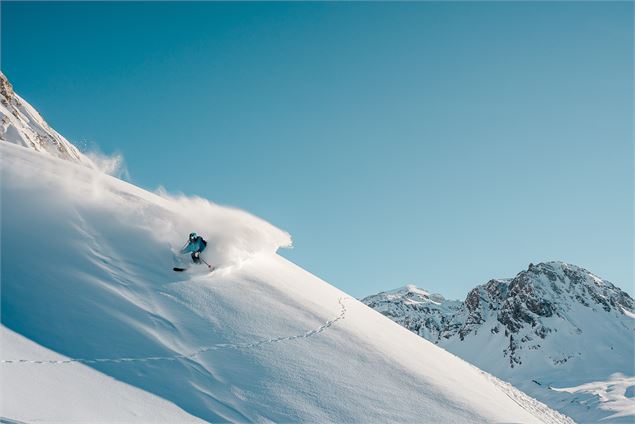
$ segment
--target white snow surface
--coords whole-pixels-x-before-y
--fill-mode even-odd
[[[194,420],[244,422],[482,422],[563,423],[572,421],[519,391],[405,329],[360,302],[276,254],[277,249],[292,243],[289,234],[243,211],[219,206],[202,199],[148,192],[87,167],[7,143],[0,143],[1,166],[2,282],[2,401],[0,415],[7,420],[33,422],[109,421],[141,422]],[[180,273],[173,272],[174,254],[190,231],[201,233],[209,242],[204,258],[220,268],[210,275],[203,266]]]
[[[182,423],[189,422],[205,422],[188,414],[170,402],[130,385],[121,382],[79,362],[73,362],[68,358],[42,347],[2,326],[0,326],[0,357],[5,358],[31,358],[18,366],[0,366],[0,417],[14,417],[13,421],[39,422],[43,421],[64,422],[93,422],[96,417],[105,422],[118,422],[137,421],[141,417],[148,422]],[[42,361],[58,361],[64,366],[42,366]]]
[[[612,421],[633,422],[635,415],[635,403],[633,399],[635,396],[635,377],[631,376],[626,376],[620,373],[614,373],[605,381],[595,381],[577,386],[573,387],[551,387],[553,391],[571,393],[577,398],[577,402],[591,410],[609,411],[609,415],[603,414],[596,414],[594,421],[601,421],[605,422]]]

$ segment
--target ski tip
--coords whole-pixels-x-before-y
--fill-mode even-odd
[[[185,268],[174,267],[173,270],[174,271],[178,272],[182,272],[186,270]]]

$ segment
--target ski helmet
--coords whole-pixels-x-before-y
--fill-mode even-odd
[[[193,232],[189,234],[189,239],[193,239],[197,237],[197,234],[194,232]]]

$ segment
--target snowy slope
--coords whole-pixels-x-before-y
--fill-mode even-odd
[[[86,366],[170,402],[195,417],[213,421],[501,422],[567,422],[563,417],[401,327],[274,253],[278,247],[290,242],[287,234],[244,212],[216,206],[201,199],[177,198],[155,195],[95,171],[2,142],[2,324],[11,330],[56,353],[39,365],[46,374],[33,374],[33,364],[18,360],[44,359],[41,355],[25,358],[2,356],[2,367],[16,373],[9,382],[45,378],[52,368],[69,367],[58,355],[73,358],[73,364]],[[211,247],[205,259],[222,267],[211,275],[200,269],[183,275],[172,271],[172,251],[193,228],[208,237]],[[29,394],[9,387],[13,407],[2,415],[14,420],[55,419],[59,416],[34,416]],[[62,383],[73,386],[73,376]],[[59,408],[73,410],[72,403]]]
[[[424,296],[418,303],[412,304],[412,297],[424,291],[413,286],[368,297],[362,301],[407,328],[481,368],[513,384],[527,393],[581,422],[611,421],[630,422],[635,421],[635,381],[634,348],[635,334],[634,303],[630,296],[611,283],[582,268],[560,262],[549,262],[531,266],[512,279],[497,279],[472,289],[464,302],[448,301],[437,295],[436,301]]]
[[[48,153],[61,158],[92,166],[92,161],[85,156],[72,144],[48,125],[36,110],[16,93],[4,74],[0,71],[0,140],[24,146],[39,151]]]
[[[149,422],[181,423],[188,422],[202,422],[169,402],[132,386],[120,382],[78,362],[72,362],[68,358],[46,349],[19,335],[1,326],[0,333],[0,354],[2,358],[28,358],[32,362],[22,363],[18,366],[1,366],[0,371],[0,417],[16,417],[21,421],[33,422],[46,421],[69,422],[92,422],[96,416],[102,421],[113,422],[135,421],[142,417]],[[63,366],[42,366],[41,360],[61,362]],[[25,406],[28,401],[28,412]]]
[[[1,178],[2,349],[0,361],[3,399],[0,414],[6,420],[31,422],[110,421],[142,422],[194,420],[280,422],[570,422],[567,418],[403,328],[344,293],[277,255],[277,249],[292,244],[289,234],[246,212],[216,205],[203,199],[150,193],[97,171],[72,157],[42,154],[14,143],[0,142]],[[177,274],[171,268],[180,261],[175,254],[189,232],[197,231],[210,242],[203,257],[220,268],[211,274],[202,266]]]

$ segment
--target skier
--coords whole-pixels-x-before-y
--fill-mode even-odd
[[[181,251],[182,254],[191,253],[191,258],[196,265],[201,263],[200,253],[204,251],[207,245],[207,243],[202,237],[197,235],[197,234],[193,232],[189,234],[189,239],[187,244]]]

